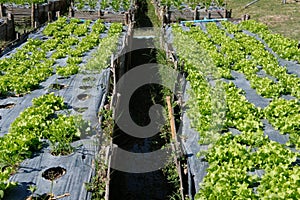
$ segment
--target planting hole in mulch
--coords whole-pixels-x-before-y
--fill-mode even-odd
[[[10,104],[0,105],[0,109],[9,109],[14,107],[16,105],[13,103],[8,103]],[[1,118],[0,117],[0,119],[1,119]]]
[[[46,170],[42,173],[42,177],[48,180],[52,181],[57,179],[61,177],[66,173],[66,169],[63,168],[58,166],[59,167],[56,167],[50,168]]]
[[[78,107],[73,107],[73,109],[77,112],[81,113],[85,112],[88,108],[89,107],[80,107],[82,108]]]
[[[72,75],[66,76],[62,76],[58,75],[57,78],[59,80],[66,80],[70,78],[71,76]]]
[[[91,89],[93,87],[91,86],[80,86],[79,88],[83,90]]]
[[[86,77],[82,79],[83,82],[87,82],[92,81],[92,82],[96,80],[96,78],[94,77]]]
[[[80,94],[76,97],[80,100],[83,101],[89,98],[91,96],[87,94]]]
[[[67,86],[66,85],[58,84],[51,84],[50,87],[52,89],[60,90],[66,88]]]

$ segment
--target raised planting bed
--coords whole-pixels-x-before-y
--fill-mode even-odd
[[[16,25],[29,26],[35,27],[43,24],[49,20],[50,21],[54,19],[57,19],[57,14],[55,13],[59,12],[61,16],[62,15],[68,12],[69,5],[69,1],[67,0],[54,0],[46,1],[42,0],[39,0],[35,1],[7,1],[2,5],[2,8],[4,16],[7,16],[9,14],[13,15]]]
[[[167,29],[168,36],[174,40],[167,46],[173,46],[177,66],[186,76],[187,81],[182,83],[182,117],[181,142],[188,158],[189,188],[190,198],[201,199],[224,199],[243,198],[260,199],[281,197],[295,199],[299,198],[298,185],[300,178],[299,155],[299,104],[300,81],[299,73],[300,65],[295,62],[283,62],[282,55],[277,55],[265,40],[241,27],[250,22],[243,22],[237,25],[228,22],[216,23],[190,23],[185,26],[176,24]],[[293,45],[283,46],[286,50],[293,49]],[[274,36],[269,34],[268,38]]]
[[[71,3],[70,15],[73,15],[73,17],[84,19],[98,19],[98,18],[102,19],[107,22],[124,22],[126,19],[126,12],[128,16],[129,14],[133,14],[134,13],[129,11],[133,9],[133,5],[132,1],[128,0],[104,0],[100,1],[94,0],[87,1],[79,0],[75,0],[75,1]]]
[[[156,12],[159,17],[167,23],[171,23],[190,20],[211,19],[227,18],[231,18],[231,10],[227,10],[223,1],[189,1],[181,0],[177,1],[159,0],[153,0],[153,4],[155,5]]]
[[[7,87],[2,84],[6,89],[2,90],[0,103],[1,127],[0,149],[1,155],[0,161],[1,165],[0,182],[0,197],[6,199],[23,199],[27,197],[34,199],[49,199],[53,198],[78,199],[91,199],[93,190],[88,186],[95,175],[95,162],[105,166],[106,139],[101,128],[101,111],[106,103],[110,85],[111,71],[108,67],[114,63],[110,61],[112,53],[117,53],[121,51],[127,34],[122,24],[118,23],[104,23],[100,20],[94,21],[86,21],[74,18],[68,19],[63,17],[29,35],[28,41],[1,57],[1,78],[6,79]],[[102,184],[106,184],[104,179]],[[20,90],[16,88],[24,88]]]

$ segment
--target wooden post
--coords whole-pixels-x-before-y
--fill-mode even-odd
[[[211,13],[209,9],[207,12],[207,18],[210,19],[211,19]]]
[[[72,3],[71,1],[71,6],[69,6],[69,10],[68,15],[70,17],[72,17]]]
[[[105,163],[107,167],[107,171],[106,178],[107,176],[106,185],[105,190],[106,188],[105,195],[105,200],[109,200],[109,190],[110,192],[109,187],[110,182],[111,168],[111,160],[113,149],[114,148],[111,140],[110,142],[110,146],[108,146],[106,152],[106,156]]]
[[[241,20],[245,21],[250,19],[250,15],[246,14],[244,16],[243,14],[243,19]]]
[[[15,27],[14,16],[12,13],[9,13],[8,16],[8,20],[9,34],[9,38],[10,40],[14,40],[16,35]]]
[[[172,138],[174,142],[174,143],[171,144],[172,149],[176,156],[174,156],[174,162],[176,166],[180,181],[180,187],[181,199],[184,200],[183,185],[183,180],[182,176],[181,167],[180,161],[178,161],[178,157],[177,153],[180,148],[179,147],[176,135],[175,122],[174,118],[173,109],[171,104],[171,100],[170,96],[167,96],[166,98],[168,107],[169,115],[170,124],[171,130]]]
[[[35,23],[34,24],[35,18],[35,5],[33,2],[31,5],[31,27],[35,28],[34,27]]]
[[[35,4],[36,8],[34,9],[36,9],[35,16],[35,22],[34,26],[35,24],[34,28],[37,28],[38,24],[39,26],[40,20],[39,14],[40,15],[39,11],[40,13],[39,9],[39,5],[37,4]]]
[[[48,13],[48,22],[51,22],[52,20],[52,12],[50,11],[48,11],[47,15]]]
[[[170,10],[168,6],[167,9],[167,23],[171,23],[171,16],[172,12]]]
[[[72,0],[71,3],[71,7],[70,5],[71,11],[71,17],[74,17],[75,15],[74,5],[74,1]]]
[[[112,116],[114,120],[115,118],[115,108],[117,105],[116,106],[118,99],[117,93],[116,89],[117,90],[116,86],[117,82],[116,71],[114,63],[114,56],[112,53],[111,58],[110,67],[112,72],[113,80],[113,89],[112,98],[111,102],[110,107],[112,110]]]
[[[4,20],[5,32],[5,36],[4,40],[7,41],[8,37],[7,39],[8,31],[7,19]]]
[[[125,25],[128,26],[129,22],[129,13],[127,12],[125,12]]]
[[[171,131],[172,139],[175,140],[176,140],[176,135],[175,122],[173,114],[173,109],[171,104],[171,100],[170,96],[167,96],[166,99],[168,108],[169,116]]]
[[[197,5],[194,12],[194,20],[199,20],[200,19],[200,15],[199,8]]]
[[[245,20],[250,20],[250,15],[246,14],[245,16]]]
[[[59,18],[60,16],[60,11],[56,11],[56,17]]]
[[[231,18],[232,9],[228,10],[226,10],[226,18]]]
[[[0,3],[0,18],[4,17],[3,16],[3,3]]]
[[[159,15],[161,20],[164,21],[165,19],[164,20],[165,16],[165,12],[166,14],[165,9],[165,5],[160,11],[160,15]]]

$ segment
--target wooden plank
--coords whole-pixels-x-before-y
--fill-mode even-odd
[[[167,96],[166,98],[168,109],[169,114],[169,118],[171,130],[172,139],[175,141],[176,141],[176,133],[175,122],[173,113],[173,109],[171,104],[171,100],[170,96]]]

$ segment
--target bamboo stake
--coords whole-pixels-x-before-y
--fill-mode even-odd
[[[170,96],[167,96],[166,98],[168,107],[169,115],[170,124],[171,130],[172,139],[175,140],[176,140],[176,135],[175,122],[173,114],[173,111],[171,103]]]
[[[116,71],[114,63],[114,56],[112,53],[111,58],[111,68],[113,79],[113,89],[111,103],[110,108],[111,108],[113,113],[112,114],[113,119],[115,119],[115,105],[116,107],[115,103],[117,99],[115,98],[117,98],[116,91],[116,86],[117,82],[116,79],[117,79],[116,75]]]
[[[35,23],[34,25],[35,17],[35,5],[33,2],[31,5],[31,27],[34,28],[34,27]]]
[[[175,123],[173,112],[173,109],[171,104],[171,100],[170,96],[167,96],[166,98],[168,107],[169,115],[170,124],[171,128],[172,139],[173,139],[175,144],[172,144],[172,150],[175,152],[178,150],[179,150],[176,134]],[[174,160],[176,166],[180,181],[180,187],[181,199],[184,200],[183,187],[183,181],[182,174],[181,170],[180,161],[177,160],[177,154],[175,153]]]
[[[108,165],[107,173],[106,188],[105,196],[105,200],[109,200],[109,196],[110,190],[109,191],[110,181],[111,165],[111,157],[113,149],[113,147],[112,140],[110,141],[110,145],[107,149],[107,151],[106,162],[105,160],[107,167]]]
[[[3,16],[3,3],[0,3],[0,18],[4,17]]]

